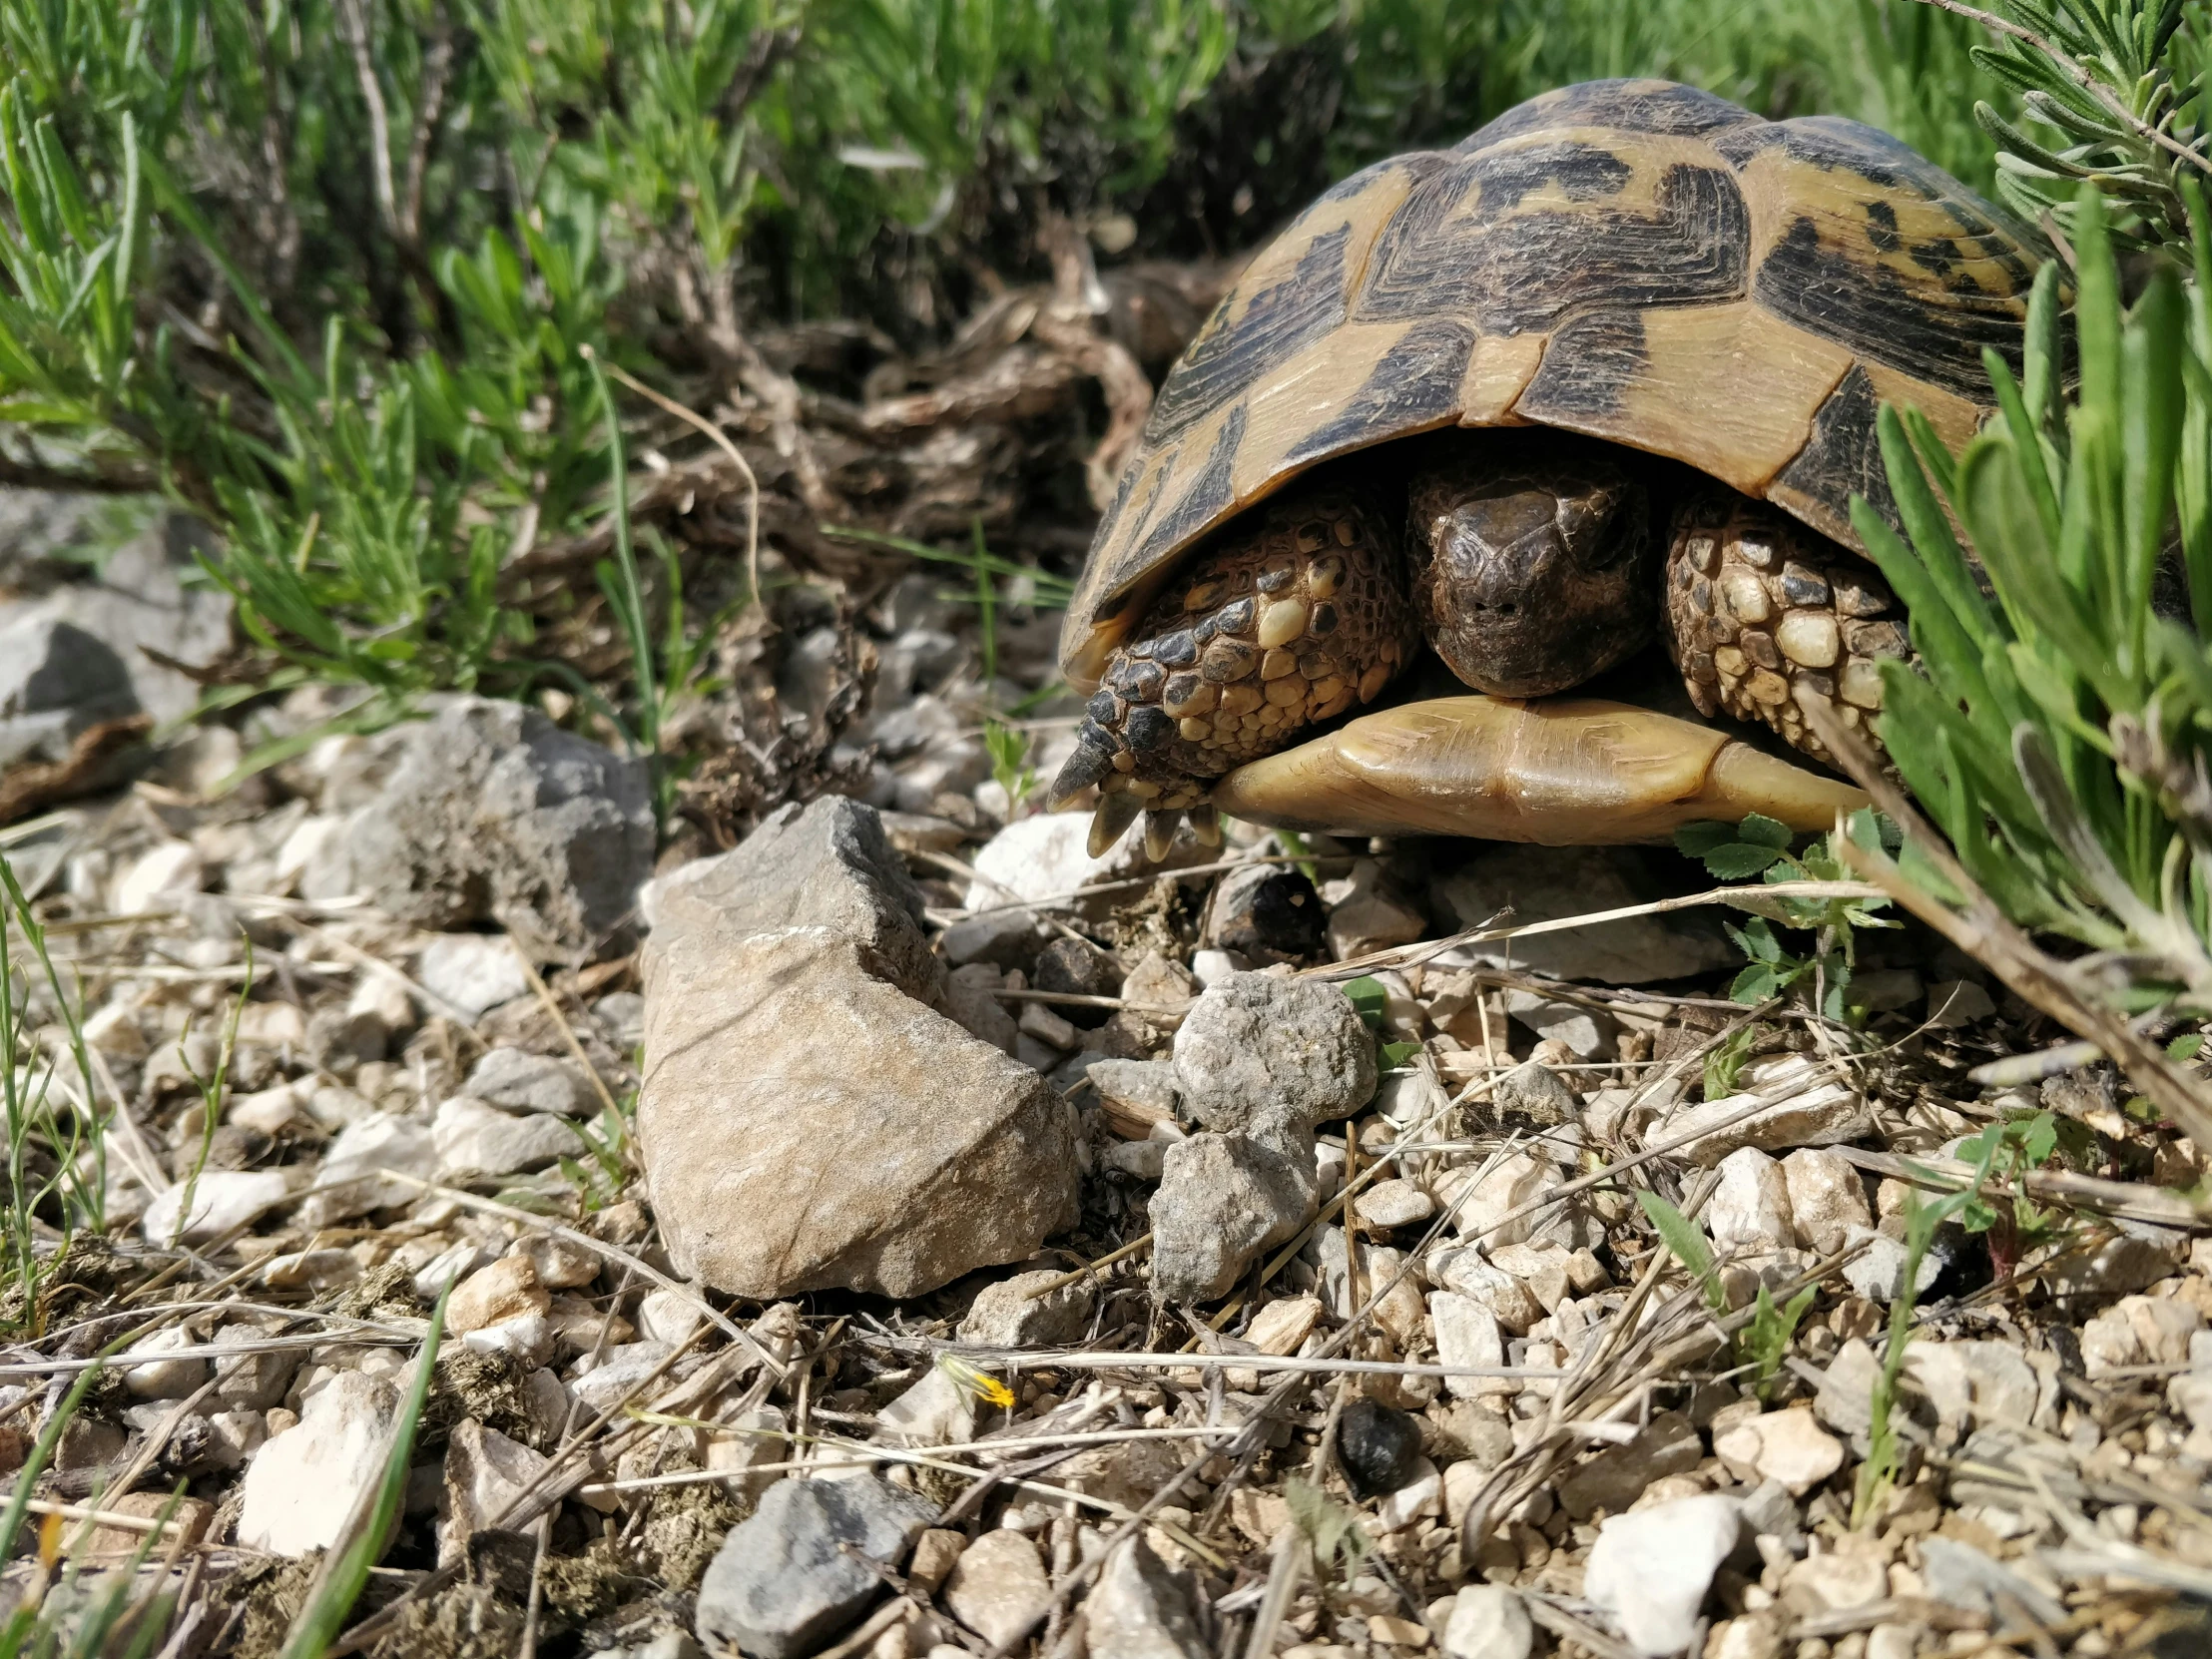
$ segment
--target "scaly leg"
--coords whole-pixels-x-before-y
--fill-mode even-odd
[[[1185,565],[1112,657],[1078,733],[1077,748],[1053,784],[1047,804],[1055,808],[1094,783],[1102,794],[1089,840],[1096,857],[1144,812],[1148,853],[1163,857],[1185,811],[1203,835],[1218,832],[1208,800],[1214,780],[1244,763],[1287,747],[1304,728],[1374,699],[1413,653],[1417,639],[1392,523],[1376,506],[1347,491],[1295,489],[1247,514],[1231,537]]]
[[[1878,660],[1910,653],[1901,607],[1874,567],[1770,506],[1717,490],[1692,499],[1678,514],[1666,573],[1667,643],[1699,712],[1764,723],[1810,757],[1834,763],[1799,711],[1799,698],[1812,696],[1832,702],[1845,725],[1859,731],[1883,703]]]

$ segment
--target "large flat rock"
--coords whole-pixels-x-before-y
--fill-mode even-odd
[[[677,1270],[729,1293],[768,1300],[807,1290],[840,1288],[905,1297],[921,1294],[977,1268],[1024,1259],[1076,1216],[1075,1113],[1042,1078],[883,978],[881,953],[831,926],[790,926],[735,939],[707,913],[664,915],[645,952],[646,1074],[637,1120],[653,1203]]]

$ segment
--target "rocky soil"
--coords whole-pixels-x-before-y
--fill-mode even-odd
[[[158,1652],[276,1654],[336,1549],[362,1532],[443,1295],[443,1333],[396,1518],[342,1649],[375,1653],[1334,1659],[1355,1654],[1838,1659],[2212,1652],[2212,1251],[2193,1203],[2204,1161],[2100,1067],[1984,1086],[1969,1071],[2063,1039],[1968,961],[1911,927],[1860,939],[1861,1029],[1727,996],[1740,962],[1700,868],[1669,851],[1286,840],[1248,830],[1146,868],[1131,841],[1089,858],[1086,813],[1042,817],[986,751],[982,724],[1047,681],[1053,617],[1016,608],[1000,621],[987,682],[972,617],[913,575],[808,601],[749,690],[837,788],[780,808],[726,850],[696,822],[659,839],[644,767],[533,711],[459,698],[379,735],[328,737],[221,796],[246,748],[327,714],[311,693],[169,738],[150,769],[0,833],[81,1022],[89,1078],[20,930],[8,942],[27,1012],[17,1079],[112,1116],[66,1171],[34,1150],[13,1181],[72,1178],[104,1199],[105,1228],[61,1241],[59,1200],[40,1205],[0,1356],[0,1471],[22,1471],[81,1374],[113,1349],[37,1474],[0,1603],[34,1596],[65,1623],[117,1574],[171,1595]],[[67,631],[107,626],[75,578],[0,614],[0,722],[15,768],[60,765],[83,732],[155,709],[129,635],[90,673]],[[2046,1111],[2057,1150],[2014,1159],[1934,1233],[1903,1309],[1910,1213],[1958,1189],[1968,1137]],[[1048,703],[1019,721],[1048,776],[1073,722]],[[1711,1268],[1693,1275],[1654,1227],[1672,1206],[1702,1233]],[[1870,1457],[1892,1458],[1895,1478],[1859,1502]]]

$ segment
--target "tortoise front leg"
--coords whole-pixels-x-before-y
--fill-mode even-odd
[[[1878,660],[1908,654],[1902,608],[1873,567],[1770,505],[1717,489],[1694,498],[1678,512],[1666,571],[1667,645],[1700,712],[1765,723],[1803,753],[1834,764],[1798,706],[1808,695],[1833,703],[1846,726],[1859,731],[1883,703]]]
[[[1296,748],[1243,766],[1214,786],[1214,804],[1237,818],[1278,828],[1364,834],[1443,834],[1559,845],[1620,844],[1665,841],[1683,824],[1762,813],[1804,833],[1830,829],[1839,814],[1867,805],[1867,797],[1847,783],[1780,761],[1718,730],[1631,706],[1571,696],[1523,702],[1475,694],[1406,704],[1372,714]]]
[[[1163,858],[1186,810],[1205,835],[1215,828],[1207,797],[1215,779],[1238,765],[1282,748],[1306,727],[1373,699],[1411,656],[1417,642],[1392,527],[1374,506],[1346,491],[1298,489],[1258,509],[1232,535],[1185,566],[1113,654],[1078,732],[1076,750],[1053,783],[1047,802],[1054,810],[1092,784],[1102,796],[1089,837],[1093,856],[1102,854],[1144,811],[1148,853]]]

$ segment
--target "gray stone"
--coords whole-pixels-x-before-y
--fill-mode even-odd
[[[0,629],[0,766],[28,758],[51,762],[65,758],[73,738],[93,724],[138,713],[137,698],[127,668],[107,644],[73,624],[51,615],[24,617]]]
[[[215,1361],[218,1402],[232,1411],[259,1413],[282,1402],[300,1362],[299,1350],[248,1353]],[[217,1347],[244,1347],[269,1340],[271,1333],[248,1326],[233,1325],[217,1331],[211,1341]]]
[[[1202,1302],[1227,1294],[1262,1252],[1286,1241],[1302,1227],[1317,1205],[1317,1184],[1311,1153],[1241,1134],[1200,1133],[1167,1148],[1160,1183],[1151,1203],[1155,1295],[1167,1300]]]
[[[531,988],[513,944],[499,935],[464,932],[436,935],[421,949],[417,962],[417,977],[433,997],[472,1022],[490,1009],[527,994]]]
[[[293,1178],[281,1170],[247,1171],[204,1170],[193,1182],[179,1182],[156,1197],[140,1222],[146,1240],[161,1247],[213,1238],[250,1222],[290,1198],[296,1189]],[[190,1211],[186,1211],[189,1187]]]
[[[1430,1294],[1427,1305],[1431,1333],[1440,1366],[1497,1369],[1504,1367],[1504,1347],[1499,1323],[1490,1307],[1473,1299],[1444,1290]],[[1445,1387],[1454,1398],[1473,1398],[1489,1394],[1510,1394],[1516,1385],[1511,1380],[1456,1375],[1445,1380]]]
[[[1033,1542],[1021,1532],[1001,1527],[983,1533],[959,1555],[940,1593],[942,1604],[964,1625],[993,1645],[1014,1640],[1029,1628],[1050,1598],[1050,1580]]]
[[[181,1398],[193,1393],[207,1379],[209,1362],[199,1358],[164,1359],[155,1357],[198,1345],[189,1330],[178,1325],[155,1333],[118,1358],[129,1393],[138,1398],[160,1400]]]
[[[539,1112],[510,1112],[465,1095],[457,1095],[440,1104],[432,1125],[433,1142],[442,1170],[462,1174],[501,1175],[548,1166],[560,1158],[580,1156],[585,1150],[583,1141],[568,1123],[555,1114]]]
[[[1849,1286],[1860,1295],[1883,1305],[1892,1302],[1900,1291],[1909,1256],[1906,1243],[1864,1226],[1850,1226],[1844,1239],[1847,1249],[1865,1240],[1867,1251],[1845,1265],[1843,1272]],[[1931,1250],[1922,1258],[1911,1294],[1915,1301],[1934,1281],[1943,1265],[1936,1251]]]
[[[443,1464],[444,1484],[437,1529],[439,1565],[449,1565],[464,1558],[470,1536],[496,1524],[548,1466],[551,1459],[470,1417],[452,1427]]]
[[[1419,906],[1397,890],[1378,859],[1357,859],[1348,878],[1330,883],[1325,895],[1330,904],[1326,933],[1332,956],[1343,962],[1420,938],[1426,929],[1426,918]]]
[[[1469,861],[1433,884],[1437,907],[1456,917],[1459,927],[1475,927],[1509,906],[1516,926],[1641,904],[1678,890],[1690,867],[1670,851],[1625,847],[1551,847],[1501,842],[1473,844]],[[1563,980],[1587,980],[1618,985],[1675,979],[1735,966],[1741,959],[1714,917],[1702,910],[1685,910],[1458,947],[1451,960],[1529,972]]]
[[[1435,1208],[1432,1198],[1418,1185],[1409,1179],[1397,1178],[1374,1183],[1355,1198],[1353,1207],[1360,1222],[1371,1229],[1385,1232],[1426,1220],[1433,1216]]]
[[[574,1397],[587,1412],[598,1413],[611,1410],[663,1366],[673,1352],[670,1344],[647,1341],[620,1345],[609,1350],[598,1365],[572,1380],[570,1386]]]
[[[647,1072],[637,1122],[654,1209],[678,1272],[720,1290],[765,1301],[812,1289],[852,1289],[901,1297],[918,1295],[978,1268],[1026,1259],[1076,1215],[1075,1112],[1036,1073],[969,1034],[871,970],[884,956],[831,929],[812,926],[733,939],[732,930],[672,915],[650,935],[645,955]]]
[[[1584,1596],[1613,1614],[1630,1646],[1645,1659],[1671,1659],[1689,1646],[1715,1573],[1736,1546],[1741,1530],[1741,1511],[1735,1499],[1716,1493],[1678,1499],[1607,1519],[1591,1549],[1584,1575]]]
[[[201,689],[188,673],[150,659],[140,647],[150,646],[188,667],[207,667],[230,648],[232,603],[227,593],[200,582],[187,587],[182,577],[195,569],[194,551],[210,542],[206,529],[186,514],[163,510],[96,565],[78,559],[32,568],[44,550],[74,541],[89,548],[97,533],[74,502],[39,492],[7,492],[7,518],[29,496],[53,505],[45,523],[13,534],[13,526],[0,527],[0,541],[30,550],[29,559],[11,559],[0,589],[28,595],[0,604],[0,730],[18,710],[7,707],[18,672],[41,679],[40,699],[57,689],[56,669],[70,687],[68,695],[43,707],[97,720],[142,711],[162,722],[183,716],[197,704]]]
[[[994,910],[954,922],[941,933],[940,942],[945,959],[956,966],[982,962],[999,967],[1026,967],[1035,957],[1042,940],[1035,912],[1026,909]]]
[[[1005,976],[995,967],[985,963],[972,963],[955,968],[946,978],[942,1002],[943,1010],[971,1035],[1010,1055],[1017,1053],[1019,1030],[1015,1019],[995,993]]]
[[[1446,1659],[1527,1659],[1533,1648],[1533,1625],[1522,1598],[1509,1587],[1493,1583],[1463,1587],[1453,1600],[1442,1633],[1441,1646]]]
[[[388,1377],[340,1371],[304,1401],[298,1422],[269,1439],[252,1461],[244,1480],[236,1537],[248,1547],[295,1558],[336,1543],[357,1502],[382,1478],[401,1393]]]
[[[752,1516],[731,1530],[707,1570],[698,1592],[695,1629],[709,1651],[738,1648],[752,1659],[800,1659],[851,1624],[884,1587],[870,1563],[895,1567],[934,1514],[934,1505],[869,1473],[847,1479],[782,1480],[769,1489]]]
[[[1748,1254],[1768,1253],[1791,1247],[1795,1239],[1788,1186],[1782,1165],[1771,1156],[1754,1148],[1744,1148],[1732,1153],[1718,1165],[1720,1180],[1710,1199],[1703,1218],[1706,1229],[1716,1243],[1733,1246]]]
[[[539,957],[581,957],[631,917],[639,886],[650,873],[656,834],[646,766],[565,731],[518,703],[454,697],[428,722],[410,731],[404,752],[373,804],[355,817],[350,836],[354,877],[384,911],[417,925],[450,930],[496,921]]]
[[[1516,1021],[1541,1037],[1563,1043],[1580,1061],[1605,1060],[1613,1053],[1619,1030],[1618,1022],[1608,1013],[1577,1002],[1544,996],[1535,992],[1516,989],[1505,993],[1506,1012]]]
[[[1082,1339],[1088,1326],[1093,1297],[1091,1285],[1083,1279],[1044,1290],[1067,1276],[1058,1270],[1046,1269],[1020,1274],[985,1287],[975,1299],[957,1331],[960,1342],[994,1348],[1043,1347],[1075,1343]]]
[[[1660,1119],[1646,1135],[1652,1141],[1705,1133],[1681,1147],[1674,1156],[1710,1169],[1731,1153],[1747,1146],[1778,1153],[1796,1148],[1833,1146],[1860,1138],[1872,1128],[1872,1112],[1865,1095],[1799,1056],[1790,1056],[1756,1073],[1751,1087],[1718,1100],[1684,1106]],[[1765,1110],[1747,1111],[1764,1103]]]
[[[2123,1219],[2114,1223],[2115,1233],[2086,1253],[2053,1246],[2051,1264],[2041,1270],[2048,1293],[2069,1308],[2076,1299],[2122,1296],[2140,1292],[2176,1271],[2189,1255],[2186,1236],[2173,1230]]]
[[[319,1228],[377,1210],[410,1204],[423,1195],[421,1187],[391,1177],[396,1174],[434,1180],[439,1163],[430,1124],[415,1119],[377,1114],[349,1125],[328,1144],[317,1177],[317,1188],[301,1201],[296,1217],[304,1227]]]
[[[1171,1570],[1139,1536],[1115,1548],[1085,1602],[1090,1659],[1203,1659],[1210,1651],[1202,1639],[1188,1576]]]
[[[653,927],[701,939],[711,935],[734,943],[748,936],[796,926],[829,927],[859,944],[872,972],[926,1002],[939,993],[942,972],[923,932],[923,897],[884,832],[876,811],[843,797],[827,796],[804,807],[788,806],[771,815],[733,851],[693,862],[652,883],[649,909]]]
[[[1871,1396],[1882,1371],[1882,1364],[1865,1340],[1853,1339],[1842,1344],[1827,1367],[1815,1393],[1814,1410],[1822,1422],[1861,1443],[1871,1428]]]
[[[1572,1120],[1576,1113],[1576,1100],[1569,1086],[1550,1068],[1533,1060],[1521,1064],[1499,1078],[1493,1088],[1492,1105],[1502,1115],[1522,1116],[1538,1128],[1554,1127]]]
[[[1271,1131],[1294,1136],[1358,1109],[1374,1094],[1377,1073],[1374,1042],[1348,997],[1335,984],[1238,972],[1213,983],[1197,1000],[1175,1035],[1173,1053],[1182,1099],[1193,1116],[1207,1127],[1225,1131]]]
[[[598,1093],[578,1063],[513,1047],[495,1047],[488,1051],[469,1073],[462,1092],[476,1099],[512,1109],[559,1113],[570,1116],[589,1116],[601,1105]]]
[[[979,878],[966,889],[965,907],[970,910],[994,909],[1009,904],[1060,898],[1082,888],[1135,875],[1148,874],[1211,859],[1215,850],[1201,846],[1187,829],[1179,833],[1166,861],[1156,867],[1145,856],[1141,825],[1133,825],[1102,857],[1092,859],[1087,850],[1090,812],[1033,815],[1007,826],[979,850],[971,863]],[[1078,913],[1101,918],[1128,901],[1139,888],[1126,888],[1075,901]]]
[[[1790,1152],[1781,1162],[1788,1195],[1790,1220],[1802,1246],[1827,1256],[1843,1249],[1852,1228],[1872,1226],[1874,1219],[1859,1171],[1846,1154],[1832,1149],[1806,1148]]]

